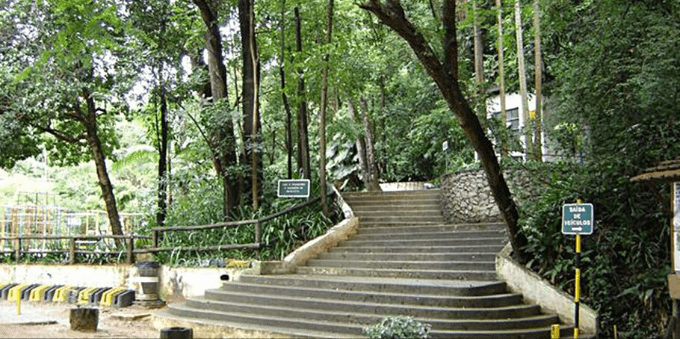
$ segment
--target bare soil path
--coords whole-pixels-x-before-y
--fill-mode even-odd
[[[25,302],[21,304],[21,315],[17,315],[16,305],[3,300],[0,304],[0,338],[159,338],[160,334],[151,324],[151,314],[158,309],[150,309],[137,305],[119,309],[104,307],[99,308],[99,320],[97,332],[80,332],[70,330],[69,317],[69,310],[77,306],[68,304],[36,303]]]

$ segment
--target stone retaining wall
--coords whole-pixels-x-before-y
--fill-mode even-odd
[[[442,203],[442,211],[447,221],[451,223],[469,223],[501,221],[502,218],[492,195],[487,181],[485,172],[482,170],[472,170],[441,175]],[[513,195],[517,192],[526,193],[530,186],[528,178],[523,172],[517,171],[505,171],[504,176]]]

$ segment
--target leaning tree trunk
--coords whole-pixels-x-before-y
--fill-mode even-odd
[[[83,124],[86,131],[86,140],[92,152],[96,167],[97,176],[104,200],[112,234],[119,235],[123,235],[119,214],[112,184],[109,177],[106,164],[106,159],[101,142],[98,135],[97,128],[97,109],[94,101],[88,89],[84,88],[82,93],[87,106],[87,112],[83,115],[84,119]]]
[[[360,6],[371,12],[406,41],[412,49],[424,68],[437,85],[447,104],[456,116],[464,133],[479,156],[487,176],[487,180],[497,205],[507,225],[510,239],[514,252],[514,256],[521,262],[526,262],[522,250],[526,244],[526,238],[519,230],[518,222],[519,216],[517,208],[502,173],[491,142],[486,136],[478,118],[462,92],[458,81],[457,74],[451,67],[451,62],[458,59],[457,49],[452,46],[457,46],[456,31],[456,0],[445,0],[442,18],[445,28],[444,44],[445,48],[445,60],[448,64],[442,64],[424,37],[405,16],[403,9],[396,1],[388,0],[387,5],[378,0],[370,0]]]

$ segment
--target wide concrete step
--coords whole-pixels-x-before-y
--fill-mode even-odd
[[[371,277],[394,278],[423,279],[463,280],[490,281],[497,279],[495,270],[456,270],[402,269],[363,268],[345,267],[319,267],[304,266],[296,268],[296,273],[302,274],[319,275],[351,276],[356,277]]]
[[[438,221],[407,220],[395,220],[389,221],[361,221],[359,227],[361,229],[377,228],[394,227],[415,227],[430,226],[445,225],[445,222],[440,220]]]
[[[344,200],[361,201],[376,199],[391,200],[413,200],[425,198],[436,199],[441,199],[442,191],[438,189],[434,189],[430,190],[404,191],[391,191],[369,192],[346,192],[342,194]]]
[[[360,228],[357,235],[351,238],[352,241],[365,240],[377,240],[386,239],[397,240],[420,239],[454,239],[461,238],[468,239],[475,238],[479,239],[486,238],[494,238],[503,239],[506,237],[503,233],[496,231],[450,231],[432,232],[405,230],[395,231],[391,231],[388,229],[384,229],[383,232],[375,232],[363,233]]]
[[[375,209],[368,211],[354,210],[356,216],[360,217],[360,220],[373,218],[390,217],[398,218],[409,219],[413,217],[443,217],[441,210],[439,208],[435,209],[430,208],[424,209],[413,209],[411,208],[405,209],[402,207],[397,208],[391,208]]]
[[[437,215],[429,214],[421,215],[415,214],[411,214],[406,216],[392,216],[388,215],[382,216],[358,216],[360,224],[367,223],[386,222],[396,224],[408,224],[414,222],[422,222],[443,223],[445,222],[444,218],[441,214]]]
[[[355,213],[359,213],[377,211],[397,211],[406,209],[423,210],[432,210],[441,212],[441,202],[435,198],[431,200],[405,201],[378,201],[366,203],[350,205],[352,209]]]
[[[226,291],[232,293],[269,295],[323,299],[340,299],[346,301],[373,303],[388,303],[404,305],[415,305],[439,307],[475,307],[484,308],[509,306],[522,303],[522,295],[509,293],[483,295],[479,296],[463,296],[435,295],[407,293],[395,293],[368,291],[350,291],[325,288],[292,287],[288,286],[255,284],[239,282],[230,282],[225,284],[218,290],[212,290],[205,296],[215,300],[229,301],[229,294],[222,294],[221,291]]]
[[[519,318],[540,315],[540,307],[533,305],[518,304],[509,306],[484,308],[474,307],[464,308],[390,304],[324,299],[308,297],[304,298],[276,295],[247,295],[220,290],[207,290],[205,297],[192,298],[187,301],[187,306],[199,309],[208,309],[231,313],[241,312],[248,313],[242,305],[256,305],[264,312],[264,308],[273,308],[267,315],[276,316],[290,316],[290,312],[301,310],[319,311],[328,313],[332,312],[375,315],[398,315],[425,318],[448,319],[473,319],[477,320]],[[314,316],[319,320],[334,320],[319,318],[322,316]],[[287,310],[280,313],[275,312],[283,309]],[[258,314],[262,313],[252,312]]]
[[[238,282],[243,283],[273,286],[319,289],[330,289],[345,292],[357,292],[407,294],[450,296],[482,296],[506,293],[506,283],[501,281],[477,281],[410,279],[387,279],[367,277],[312,275],[292,274],[288,275],[268,275],[264,276],[254,275],[242,275],[238,277]]]
[[[354,246],[351,244],[341,244],[338,247],[331,249],[329,253],[341,252],[346,253],[378,253],[382,254],[387,253],[456,253],[465,253],[490,252],[497,253],[501,251],[505,244],[477,245],[470,245],[466,243],[466,245],[446,246],[419,246],[411,244],[400,244],[404,246],[395,247],[389,244],[380,246],[376,245]],[[446,245],[450,245],[449,241]]]
[[[244,328],[253,331],[261,331],[285,334],[295,337],[306,338],[338,338],[338,336],[354,338],[366,338],[362,334],[363,326],[359,324],[355,324],[340,322],[329,322],[314,320],[309,320],[302,318],[293,318],[282,316],[270,316],[248,313],[243,313],[238,311],[228,312],[217,309],[207,308],[204,304],[202,308],[198,308],[186,304],[179,304],[169,305],[165,313],[170,317],[177,317],[190,320],[194,319],[201,322],[208,320],[216,321],[230,327],[242,329]],[[156,316],[163,317],[164,313],[160,313]]]
[[[301,309],[282,306],[262,305],[208,300],[204,298],[195,298],[182,305],[171,305],[166,312],[169,316],[180,315],[184,318],[212,319],[218,321],[228,321],[241,327],[260,328],[273,332],[292,334],[298,337],[353,337],[361,336],[365,327],[380,321],[385,314],[371,314],[336,311],[321,311],[310,309]],[[500,318],[488,319],[471,319],[414,317],[415,319],[431,326],[431,337],[442,338],[454,337],[459,338],[540,338],[539,334],[545,334],[549,329],[548,323],[559,320],[555,316],[531,315],[535,310],[504,308],[518,317],[505,318],[501,313]],[[566,326],[564,333],[569,333]],[[503,337],[497,334],[503,332]]]
[[[422,247],[445,246],[483,246],[504,244],[504,238],[466,238],[444,239],[431,238],[429,239],[400,239],[394,240],[390,239],[372,240],[351,240],[343,241],[338,244],[338,248],[355,247]]]
[[[358,253],[334,251],[321,254],[317,259],[344,260],[368,261],[372,260],[377,261],[385,261],[389,260],[400,261],[416,261],[433,262],[444,261],[448,262],[465,261],[495,261],[496,252],[489,252],[485,253],[481,252],[463,253],[432,253],[425,251],[418,253]]]
[[[442,270],[465,271],[493,271],[495,268],[495,261],[474,261],[470,262],[460,261],[455,262],[439,261],[432,261],[428,262],[422,261],[367,261],[345,260],[319,259],[307,260],[306,266],[311,267],[325,267],[348,268],[353,269],[357,268],[380,269],[415,270],[426,268],[429,270]]]
[[[444,224],[406,225],[383,227],[376,225],[372,227],[366,227],[362,224],[360,228],[358,228],[358,234],[364,234],[399,233],[415,232],[420,233],[443,232],[496,232],[505,235],[506,233],[506,229],[504,225],[491,227],[473,227],[464,225]]]
[[[216,299],[214,294],[203,298],[192,298],[186,303],[189,308],[208,309],[224,312],[252,313],[263,316],[301,318],[327,322],[343,322],[368,326],[381,320],[381,315],[356,312],[330,311],[320,311],[316,309],[295,308],[287,306],[277,306],[266,304],[254,304],[234,302],[230,299]],[[420,317],[416,319],[424,323],[430,324],[433,330],[447,331],[458,330],[485,330],[491,327],[497,330],[510,330],[528,328],[548,327],[553,324],[559,323],[559,318],[554,315],[537,314],[523,317],[518,317],[487,319],[463,319],[453,318],[449,319]],[[508,306],[500,309],[508,309],[512,307]]]

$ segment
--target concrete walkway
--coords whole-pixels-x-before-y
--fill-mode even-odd
[[[0,303],[0,325],[42,325],[55,324],[59,321],[58,317],[47,314],[41,306],[32,304],[27,302],[21,302],[21,312],[18,316],[16,302],[9,302],[3,299]]]

